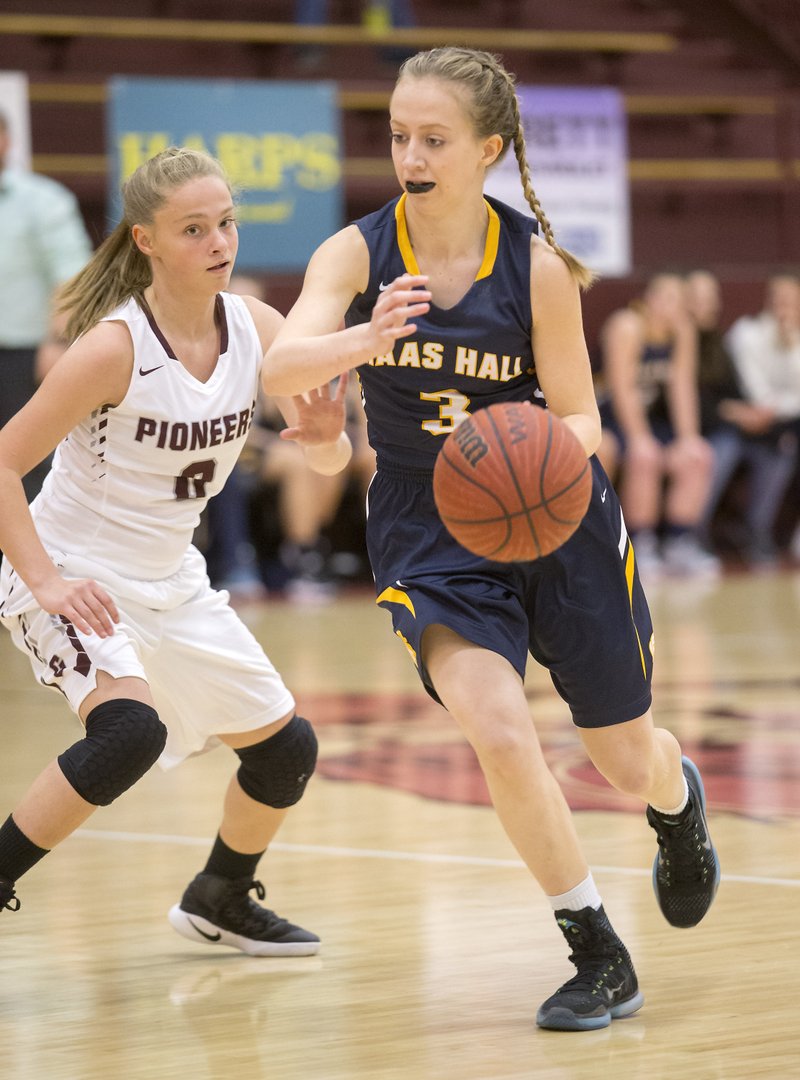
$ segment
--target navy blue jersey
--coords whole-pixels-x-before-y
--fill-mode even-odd
[[[637,387],[652,434],[664,444],[672,441],[675,437],[671,419],[667,393],[673,362],[674,342],[661,343],[645,342],[639,356],[637,376]],[[600,407],[601,423],[616,436],[623,451],[627,445],[627,439],[617,419],[612,400],[608,398]]]
[[[421,653],[426,627],[441,624],[471,642],[504,656],[523,677],[528,652],[546,667],[579,726],[592,727],[624,722],[644,714],[650,703],[652,625],[617,498],[597,459],[593,459],[592,503],[576,533],[555,553],[533,562],[495,563],[470,553],[450,536],[437,513],[432,490],[432,470],[444,439],[466,415],[495,402],[532,400],[544,406],[531,347],[530,247],[535,221],[489,198],[489,224],[483,261],[474,282],[460,302],[447,310],[435,306],[417,321],[417,333],[396,343],[393,351],[359,367],[371,441],[379,461],[368,495],[367,544],[379,604],[392,614],[395,632],[408,648],[428,692],[439,700]],[[345,318],[348,326],[368,321],[382,288],[404,273],[420,273],[406,230],[404,195],[356,223],[369,248],[370,272],[367,289],[353,300]]]
[[[640,358],[638,377],[638,384],[643,404],[650,420],[669,422],[670,418],[667,396],[667,389],[671,375],[674,344],[670,342],[656,344],[648,342],[644,345]]]
[[[489,221],[483,261],[473,284],[458,304],[445,310],[432,304],[429,312],[416,320],[417,332],[397,342],[392,352],[376,357],[358,368],[366,410],[370,443],[376,452],[379,463],[432,469],[444,438],[471,412],[499,401],[541,400],[531,345],[530,262],[531,234],[536,231],[536,221],[496,200],[487,198]],[[354,299],[346,315],[347,326],[368,322],[381,289],[405,272],[420,273],[407,233],[405,217],[406,194],[356,222],[369,248],[370,270],[368,288]]]

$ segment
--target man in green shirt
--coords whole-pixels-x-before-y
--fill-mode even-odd
[[[90,256],[92,248],[76,199],[64,186],[44,176],[8,168],[6,164],[11,140],[8,118],[0,111],[0,426],[4,425],[32,396],[38,381],[65,345],[59,341],[59,322],[53,311],[54,295],[59,286],[81,269]],[[24,481],[29,502],[39,490],[47,466],[43,466],[28,475]]]

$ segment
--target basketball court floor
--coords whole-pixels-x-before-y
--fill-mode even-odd
[[[21,910],[0,913],[0,1077],[4,1080],[373,1080],[743,1080],[800,1077],[800,861],[800,573],[734,574],[714,584],[675,581],[650,588],[656,633],[656,713],[703,770],[723,873],[717,903],[699,928],[675,931],[659,915],[650,884],[655,839],[639,806],[611,792],[589,766],[565,709],[544,672],[532,665],[526,682],[534,722],[571,805],[607,909],[634,957],[646,1003],[639,1013],[595,1033],[540,1032],[533,1023],[536,1006],[573,972],[548,905],[498,826],[476,760],[446,714],[425,696],[386,615],[365,590],[318,608],[276,602],[244,609],[244,615],[317,727],[321,748],[319,771],[260,867],[270,907],[319,933],[324,944],[318,957],[274,960],[196,946],[173,933],[165,914],[206,859],[235,757],[221,748],[166,774],[156,768],[115,805],[104,809],[20,882]],[[4,631],[0,635],[0,811],[4,817],[37,771],[79,734],[59,695],[39,689]]]

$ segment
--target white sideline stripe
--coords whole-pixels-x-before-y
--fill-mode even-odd
[[[270,850],[294,853],[310,853],[332,857],[366,858],[438,864],[458,864],[468,866],[486,866],[498,868],[524,868],[524,863],[520,860],[446,854],[442,853],[409,852],[306,844],[277,843],[270,844]],[[173,844],[184,846],[207,847],[214,841],[207,838],[168,834],[158,834],[105,830],[79,829],[73,835],[78,837],[134,843]],[[724,873],[720,876],[723,881],[747,884],[768,885],[790,888],[800,888],[800,879],[791,879]],[[591,868],[593,873],[604,873],[625,876],[651,876],[652,869],[595,865]]]

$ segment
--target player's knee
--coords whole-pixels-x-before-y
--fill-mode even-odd
[[[527,772],[534,765],[542,765],[543,761],[536,739],[529,724],[522,724],[515,715],[496,710],[493,716],[490,705],[478,725],[462,725],[468,739],[479,759],[482,768],[496,774],[511,776],[523,770]]]
[[[645,799],[652,789],[653,781],[653,768],[652,761],[637,758],[633,756],[621,756],[618,760],[604,762],[602,767],[598,765],[598,769],[612,787],[624,794]]]
[[[260,803],[277,809],[291,806],[299,801],[316,766],[317,754],[317,739],[311,724],[302,717],[296,715],[274,735],[254,745],[235,750],[241,761],[237,774],[237,778],[242,789],[249,797]]]
[[[132,786],[150,769],[164,749],[168,732],[154,708],[133,699],[115,699],[100,704],[91,711],[86,720],[86,736],[59,756],[58,763],[65,777],[81,798],[93,805],[108,805]]]

